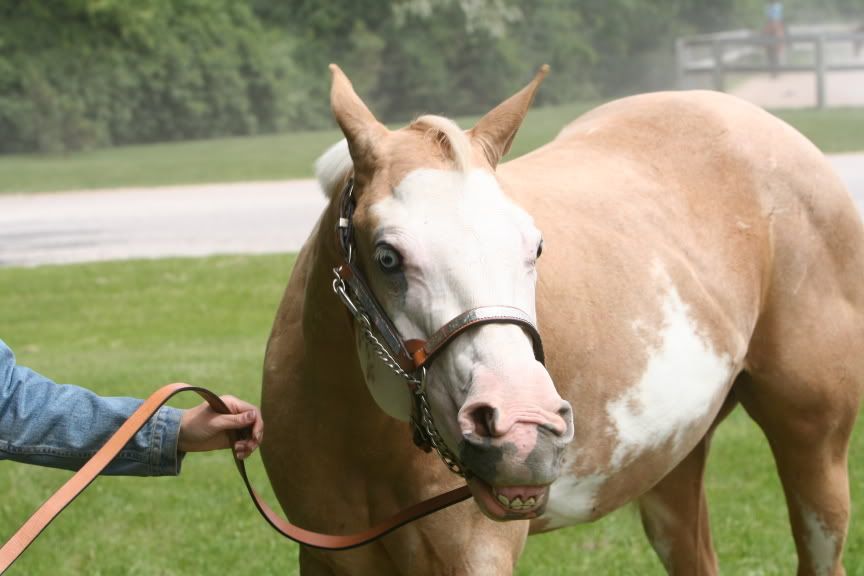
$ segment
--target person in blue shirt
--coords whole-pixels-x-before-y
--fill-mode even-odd
[[[772,22],[778,22],[782,23],[784,19],[783,16],[783,5],[781,1],[773,1],[768,3],[765,7],[765,14],[767,21]]]
[[[76,470],[84,464],[144,401],[135,398],[102,397],[82,387],[58,384],[28,368],[17,365],[13,351],[0,339],[0,458],[38,465]],[[184,453],[230,448],[226,430],[252,428],[250,439],[236,442],[233,448],[238,457],[246,458],[257,448],[263,436],[263,424],[258,408],[231,396],[221,396],[233,414],[218,414],[205,403],[185,411],[164,405],[131,440],[103,473],[117,475],[151,476],[179,474]]]
[[[772,76],[777,76],[783,56],[784,49],[784,45],[783,41],[786,35],[786,26],[784,20],[783,4],[779,1],[772,1],[767,4],[765,8],[765,16],[766,20],[763,29],[763,34],[775,40],[765,46],[767,57],[771,68]]]

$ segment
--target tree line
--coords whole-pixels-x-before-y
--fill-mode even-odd
[[[743,25],[757,28],[761,21],[761,0],[533,0],[135,0],[0,0],[0,153],[58,152],[112,145],[265,133],[330,126],[327,63],[339,62],[380,118],[401,121],[419,113],[471,114],[483,111],[526,81],[540,64],[549,63],[553,70],[539,98],[539,104],[605,97],[638,89],[650,89],[670,84],[672,39],[677,35]],[[861,0],[795,0],[787,3],[787,12],[819,3],[822,13],[852,13]]]

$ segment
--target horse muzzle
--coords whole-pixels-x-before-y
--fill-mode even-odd
[[[535,386],[519,387],[490,378],[490,374],[481,372],[475,375],[475,385],[482,392],[469,396],[457,416],[462,435],[458,448],[459,459],[467,471],[470,485],[479,504],[490,517],[503,520],[539,514],[546,503],[549,485],[559,476],[566,447],[572,440],[574,427],[571,405],[558,395],[540,364],[537,376],[546,376],[539,381],[533,378]]]
[[[559,476],[567,441],[562,437],[540,427],[524,425],[515,427],[513,434],[524,437],[525,441],[517,440],[513,442],[473,438],[463,440],[460,444],[459,455],[461,463],[465,467],[468,483],[476,500],[485,514],[494,520],[506,520],[530,518],[542,514],[548,499],[549,486]],[[524,457],[526,444],[532,446]]]

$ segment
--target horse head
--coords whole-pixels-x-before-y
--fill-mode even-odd
[[[541,69],[530,84],[487,114],[471,131],[463,132],[453,121],[437,116],[423,116],[406,127],[392,132],[374,117],[340,69],[333,64],[332,111],[346,139],[332,147],[318,162],[317,170],[322,186],[332,197],[350,181],[351,258],[389,321],[403,339],[427,339],[464,312],[490,306],[519,310],[520,322],[483,322],[463,330],[443,347],[425,370],[424,387],[433,418],[448,451],[456,456],[483,511],[494,519],[528,518],[543,512],[549,486],[559,475],[564,449],[573,437],[572,407],[559,395],[537,349],[535,287],[537,281],[536,262],[542,251],[542,236],[529,215],[507,197],[496,177],[496,166],[508,149],[548,68]],[[357,350],[367,386],[380,407],[392,416],[409,420],[413,401],[410,388],[377,357],[361,326],[356,327]]]

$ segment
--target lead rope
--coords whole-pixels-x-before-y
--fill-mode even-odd
[[[216,412],[227,414],[231,412],[216,394],[205,388],[179,383],[164,386],[148,397],[96,454],[39,508],[0,549],[0,574],[4,573],[56,517],[94,480],[162,405],[179,392],[194,391],[204,398]],[[463,486],[414,505],[378,523],[365,531],[348,535],[332,535],[316,533],[293,525],[283,519],[268,506],[252,487],[245,469],[245,463],[234,455],[234,460],[246,488],[256,507],[268,523],[284,536],[300,544],[327,550],[343,550],[365,545],[417,519],[470,498],[472,494],[467,486]],[[248,436],[248,431],[228,431],[232,446],[238,440]]]

